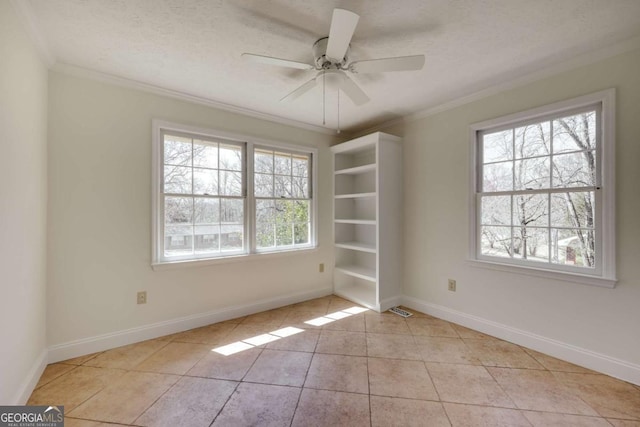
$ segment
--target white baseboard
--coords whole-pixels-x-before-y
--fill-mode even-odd
[[[48,350],[48,364],[101,351],[141,341],[155,338],[199,327],[288,305],[332,294],[333,286],[327,286],[316,289],[263,300],[244,305],[240,305],[156,323],[93,337],[73,341],[52,346]]]
[[[381,301],[379,305],[380,311],[381,312],[387,311],[388,310],[393,307],[395,307],[402,304],[403,298],[403,296],[395,296]]]
[[[552,339],[496,322],[438,305],[430,303],[411,297],[403,296],[402,303],[407,307],[487,334],[517,344],[560,359],[640,386],[640,366],[632,363]]]
[[[21,386],[13,401],[13,402],[8,403],[12,405],[24,405],[28,400],[39,380],[47,365],[47,358],[48,354],[47,349],[43,349],[41,353],[34,363],[33,365]]]

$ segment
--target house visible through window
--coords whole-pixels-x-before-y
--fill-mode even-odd
[[[522,119],[487,127],[479,126],[475,133],[476,172],[475,187],[475,259],[591,275],[602,276],[603,269],[612,274],[611,257],[603,257],[603,252],[612,253],[611,242],[614,236],[605,236],[604,222],[612,220],[611,197],[605,197],[605,192],[612,192],[611,183],[603,180],[603,172],[613,161],[610,154],[605,163],[603,156],[607,144],[614,144],[605,138],[602,101],[576,107],[569,106],[561,111],[542,113],[535,118]]]
[[[312,153],[309,149],[261,144],[257,147],[251,142],[243,142],[157,126],[154,156],[158,164],[155,174],[156,185],[155,224],[157,236],[154,251],[155,263],[203,259],[309,247],[314,245],[312,183]]]

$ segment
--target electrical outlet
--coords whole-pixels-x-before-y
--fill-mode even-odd
[[[452,279],[449,279],[448,282],[448,290],[454,292],[456,291],[456,281]]]
[[[146,304],[147,302],[147,292],[145,291],[141,291],[137,293],[137,304]]]
[[[319,266],[319,272],[322,273],[324,272],[324,263],[320,263]]]

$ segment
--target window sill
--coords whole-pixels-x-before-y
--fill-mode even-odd
[[[159,262],[151,264],[152,270],[157,271],[172,270],[176,269],[187,268],[202,267],[214,265],[263,260],[300,255],[305,255],[318,251],[318,246],[313,247],[258,253],[235,255],[216,258],[210,258],[202,259]]]
[[[537,268],[532,267],[499,263],[481,260],[470,259],[466,262],[473,267],[482,268],[513,273],[564,281],[607,288],[614,288],[617,282],[617,279],[592,276],[575,273]]]

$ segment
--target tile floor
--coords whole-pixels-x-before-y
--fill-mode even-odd
[[[48,365],[28,404],[65,404],[66,427],[120,425],[153,426],[395,426],[594,426],[640,427],[640,387],[626,383],[442,320],[415,312],[408,320],[394,314],[366,311],[339,297],[329,296],[156,339]]]

